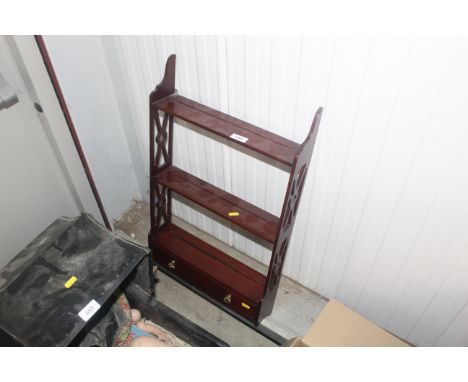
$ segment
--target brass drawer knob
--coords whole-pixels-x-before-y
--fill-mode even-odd
[[[168,265],[169,268],[174,270],[176,268],[176,264],[175,260],[173,260],[169,262]]]
[[[231,294],[229,294],[224,297],[224,302],[229,303],[231,303]]]

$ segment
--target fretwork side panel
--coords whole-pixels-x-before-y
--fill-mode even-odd
[[[267,279],[264,291],[264,297],[260,311],[259,322],[271,313],[279,285],[280,279],[297,212],[303,188],[315,143],[323,109],[319,108],[316,113],[308,136],[296,154],[286,192],[280,219],[279,230],[272,252]]]
[[[159,170],[172,164],[173,116],[166,113],[162,113],[162,122],[158,109],[152,105],[155,102],[169,96],[175,93],[175,56],[170,56],[167,61],[163,80],[150,95],[150,199],[150,209],[151,229],[150,234],[156,230],[170,223],[172,215],[171,192],[168,188],[155,183],[153,179]]]

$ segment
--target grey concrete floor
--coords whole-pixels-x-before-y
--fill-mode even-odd
[[[159,271],[157,275],[156,292],[157,300],[173,309],[201,327],[233,346],[277,346],[272,341],[188,289]],[[281,280],[279,289],[272,314],[261,322],[258,330],[267,333],[271,337],[287,339],[298,336],[303,336],[326,304],[327,300],[290,279],[283,276]],[[147,246],[147,236],[150,228],[149,219],[149,205],[144,203],[136,202],[114,225],[117,232],[142,245]],[[173,222],[177,225],[233,257],[241,261],[260,272],[266,274],[267,267],[207,234],[177,218],[173,218]]]

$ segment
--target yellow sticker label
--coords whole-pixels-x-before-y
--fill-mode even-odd
[[[236,211],[232,211],[227,214],[231,217],[235,217],[240,215],[240,213]]]
[[[73,276],[64,284],[65,288],[69,288],[77,281],[77,277]]]
[[[243,302],[242,303],[241,305],[243,305],[241,306],[247,309],[250,309],[250,306],[247,304]]]

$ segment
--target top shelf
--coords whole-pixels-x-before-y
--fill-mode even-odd
[[[172,95],[154,103],[156,108],[208,131],[275,160],[288,166],[292,166],[296,154],[300,147],[298,143],[292,141],[223,113],[181,96],[177,95]]]

